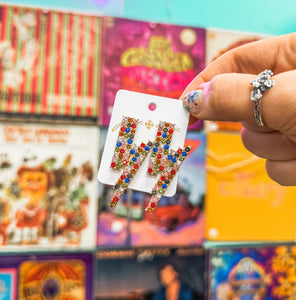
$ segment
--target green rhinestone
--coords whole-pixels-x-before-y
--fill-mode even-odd
[[[168,154],[168,150],[164,150],[164,154],[167,155]]]
[[[142,151],[142,155],[145,156],[146,156],[147,152],[146,151]]]
[[[171,161],[169,164],[170,167],[173,167],[174,165],[173,161],[172,163]]]
[[[185,160],[183,159],[185,158],[181,156],[179,159],[181,161]]]
[[[156,157],[156,153],[154,151],[151,156],[154,157]]]
[[[131,145],[129,144],[127,144],[126,148],[129,149],[131,148]]]
[[[115,149],[116,152],[119,152],[120,150],[119,146],[118,148],[117,146]]]
[[[124,181],[121,185],[122,187],[126,187],[127,185],[126,181],[125,183]]]
[[[133,164],[135,163],[131,161],[129,164],[131,166],[135,165]]]
[[[154,167],[154,169],[159,169],[159,164],[155,164]]]
[[[117,163],[116,166],[117,169],[121,168],[121,165]]]
[[[124,137],[128,138],[129,136],[129,134],[128,133],[124,133]]]
[[[122,164],[122,159],[118,159],[117,162],[118,164]]]
[[[162,138],[161,141],[164,145],[166,143],[166,139],[164,138]]]
[[[159,191],[160,194],[163,194],[164,192],[165,191],[161,188]]]
[[[155,176],[158,172],[158,170],[154,169],[153,172],[153,173]]]

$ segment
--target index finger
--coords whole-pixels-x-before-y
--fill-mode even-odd
[[[224,54],[213,62],[192,80],[192,81],[186,88],[182,94],[181,98],[190,91],[197,89],[198,86],[213,79],[217,75],[225,73],[236,73],[257,74],[266,69],[272,70],[275,75],[279,73],[295,69],[296,67],[296,34],[294,33],[268,38],[258,41],[252,42],[229,51]]]

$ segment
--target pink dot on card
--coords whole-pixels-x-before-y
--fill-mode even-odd
[[[156,108],[157,107],[155,103],[153,103],[153,102],[149,104],[148,107],[150,111],[154,111]]]

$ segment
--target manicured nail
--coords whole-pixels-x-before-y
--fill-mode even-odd
[[[199,104],[201,103],[203,96],[203,90],[194,90],[185,95],[183,99],[183,105],[184,107],[191,115],[196,116],[198,115],[200,109],[200,105]]]

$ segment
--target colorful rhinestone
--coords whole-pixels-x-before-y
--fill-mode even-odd
[[[136,119],[127,117],[123,117],[123,118],[121,122],[118,137],[116,143],[116,145],[112,159],[110,167],[113,169],[119,169],[123,166],[127,165],[128,159],[130,155],[130,151],[127,149],[130,149],[133,142],[135,130],[137,126],[138,120]],[[129,129],[132,128],[134,129]]]
[[[181,148],[176,151],[170,149],[170,153],[165,157],[165,162],[163,166],[164,169],[162,171],[157,182],[154,187],[152,191],[152,196],[148,205],[145,210],[146,211],[151,214],[161,197],[165,192],[169,186],[171,181],[177,173],[185,158],[191,150],[191,146],[187,146],[182,149]]]
[[[155,142],[152,155],[151,155],[148,167],[148,173],[156,175],[160,172],[163,171],[165,163],[167,158],[162,154],[166,154],[166,151],[168,151],[170,147],[170,142],[172,135],[174,131],[175,125],[167,122],[163,122],[161,121],[158,126],[157,132],[156,135],[156,142]],[[171,134],[166,134],[169,132]]]
[[[128,186],[132,181],[138,170],[150,151],[152,147],[153,143],[149,141],[147,144],[143,143],[142,142],[140,146],[133,145],[132,149],[129,152],[129,157],[127,162],[128,162],[124,168],[115,186],[115,191],[114,196],[110,203],[110,207],[114,208],[121,197],[126,190]],[[144,147],[145,151],[142,151]]]

